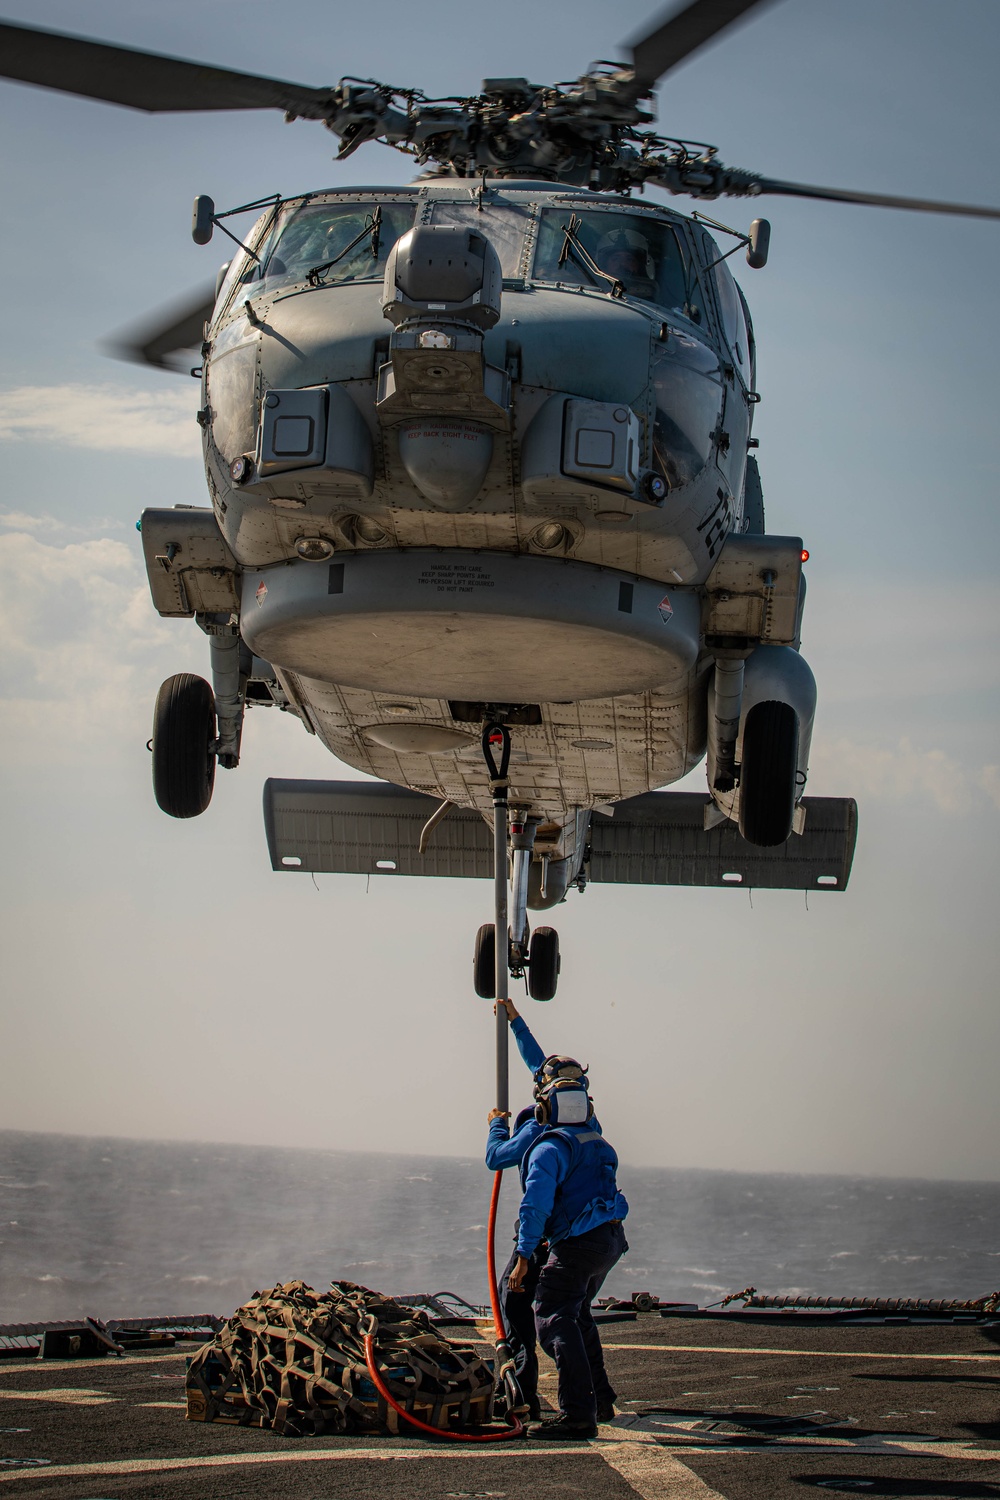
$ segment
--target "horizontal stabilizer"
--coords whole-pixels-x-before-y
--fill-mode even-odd
[[[420,833],[441,800],[390,784],[373,782],[268,779],[264,789],[264,818],[272,867],[322,873],[384,874],[490,878],[493,872],[492,831],[477,811],[456,808],[436,827],[424,855],[419,854]]]
[[[652,792],[616,804],[613,818],[593,818],[590,878],[597,882],[806,890],[844,890],[849,878],[857,834],[857,806],[852,798],[803,797],[804,830],[775,847],[759,847],[746,842],[730,820],[705,830],[705,813],[712,805],[708,794]]]
[[[612,817],[593,817],[589,874],[594,882],[843,891],[849,878],[857,831],[857,806],[851,798],[803,798],[804,830],[779,847],[760,848],[744,842],[732,822],[705,830],[705,815],[712,802],[706,793],[652,792],[617,803]],[[386,783],[268,779],[264,789],[264,817],[272,868],[308,872],[493,878],[492,828],[477,811],[455,808],[434,828],[423,856],[418,852],[421,831],[439,803],[431,797]]]

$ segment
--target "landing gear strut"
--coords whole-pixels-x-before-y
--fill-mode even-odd
[[[483,732],[483,746],[494,804],[494,854],[495,922],[481,926],[476,937],[474,960],[474,988],[481,998],[507,998],[508,976],[527,979],[528,994],[534,999],[546,1002],[555,996],[560,964],[558,934],[551,927],[541,927],[531,934],[527,918],[527,903],[536,821],[509,809],[507,771],[510,753],[510,734],[505,724],[488,723]],[[496,932],[508,933],[507,953],[497,949]],[[510,897],[508,902],[508,841],[511,850]],[[504,1048],[506,1057],[506,1032],[504,1028]]]
[[[509,1075],[508,1016],[503,1001],[507,999],[509,956],[507,945],[496,941],[496,933],[508,933],[507,909],[508,771],[511,747],[509,729],[500,723],[487,723],[483,728],[482,747],[489,774],[494,807],[494,879],[495,923],[481,927],[477,936],[475,970],[477,992],[482,995],[490,989],[496,998],[496,1109],[509,1115]],[[503,1171],[496,1171],[490,1209],[488,1248],[491,1300],[497,1334],[495,1373],[501,1379],[508,1412],[515,1414],[527,1412],[514,1370],[514,1362],[505,1334],[495,1267],[495,1227]],[[490,986],[489,973],[491,957],[493,973]]]

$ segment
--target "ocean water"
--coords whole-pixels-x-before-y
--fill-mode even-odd
[[[452,1290],[479,1304],[487,1300],[484,1238],[491,1178],[480,1160],[0,1132],[0,1323],[89,1315],[105,1318],[210,1312],[225,1316],[257,1289],[299,1277],[322,1289],[333,1279],[350,1279],[389,1293]],[[631,1249],[605,1285],[609,1294],[648,1290],[664,1298],[710,1304],[750,1284],[768,1292],[871,1296],[975,1297],[1000,1286],[1000,1184],[622,1167],[619,1180],[632,1206],[626,1227]],[[517,1182],[509,1173],[501,1205],[498,1251],[505,1259],[517,1203]]]

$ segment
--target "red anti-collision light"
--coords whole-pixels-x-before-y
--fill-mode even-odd
[[[801,554],[801,561],[804,562],[808,560],[810,555],[809,551],[805,549],[802,549]]]

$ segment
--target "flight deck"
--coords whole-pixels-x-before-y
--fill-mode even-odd
[[[1000,1497],[1000,1320],[843,1320],[819,1317],[665,1316],[655,1309],[603,1326],[602,1337],[620,1414],[590,1442],[558,1444],[518,1440],[485,1446],[412,1437],[345,1436],[289,1439],[263,1429],[185,1421],[185,1370],[193,1344],[74,1360],[1,1359],[0,1371],[0,1493],[29,1500],[309,1500],[548,1500],[584,1496],[600,1500],[796,1500],[817,1492],[919,1497]],[[554,1407],[555,1370],[543,1356],[542,1406]],[[469,1328],[439,1323],[442,1333],[468,1338]]]

